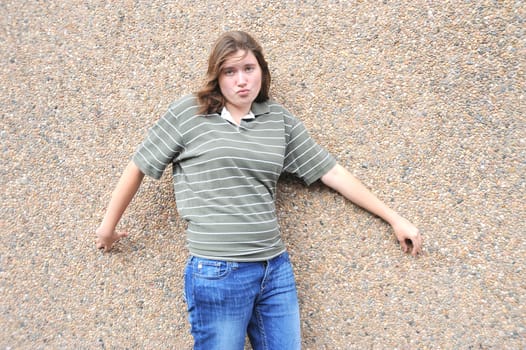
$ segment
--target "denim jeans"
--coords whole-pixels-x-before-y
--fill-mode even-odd
[[[187,304],[192,334],[194,338],[194,349],[219,350],[243,350],[247,333],[254,350],[295,350],[301,348],[299,309],[295,283],[291,264],[287,252],[265,262],[235,262],[211,260],[195,257],[190,257],[185,270],[185,297]]]

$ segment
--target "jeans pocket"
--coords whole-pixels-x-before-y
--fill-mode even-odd
[[[227,276],[230,270],[228,262],[196,258],[193,265],[194,269],[193,273],[195,277],[200,278],[213,280],[214,279],[219,279],[223,278]]]

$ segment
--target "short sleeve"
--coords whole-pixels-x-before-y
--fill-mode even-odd
[[[175,102],[164,115],[149,129],[148,134],[144,141],[138,146],[133,156],[133,161],[143,173],[155,179],[159,179],[168,165],[172,163],[175,158],[183,151],[183,145],[182,136],[178,128],[179,116]]]
[[[287,140],[284,164],[284,171],[295,175],[302,179],[308,186],[316,181],[324,175],[336,165],[336,161],[331,154],[312,139],[304,125],[301,121],[286,112],[285,118],[286,142]]]

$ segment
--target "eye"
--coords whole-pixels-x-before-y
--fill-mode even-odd
[[[254,71],[255,70],[255,66],[247,66],[245,69],[245,71],[249,73]]]
[[[230,68],[227,68],[223,70],[223,74],[227,76],[231,76],[234,75],[235,72],[234,69]]]

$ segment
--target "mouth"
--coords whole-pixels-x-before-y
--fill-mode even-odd
[[[248,89],[242,89],[236,92],[238,93],[236,94],[244,96],[249,94],[250,90]]]

